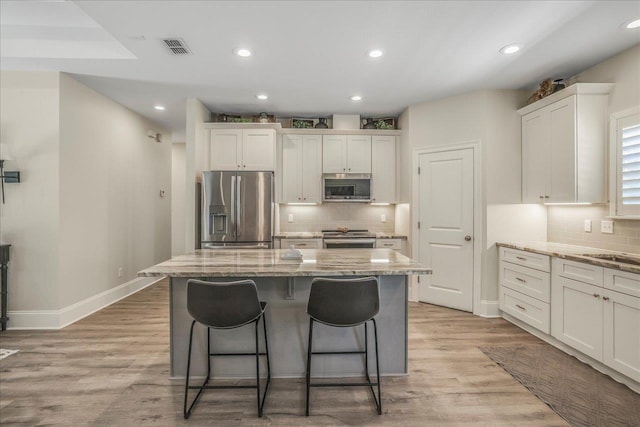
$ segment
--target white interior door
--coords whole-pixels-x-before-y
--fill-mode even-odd
[[[473,306],[474,253],[473,249],[474,199],[474,164],[472,147],[438,152],[418,154],[420,172],[418,181],[419,201],[419,261],[433,269],[433,275],[421,276],[419,297],[421,301],[472,312]]]

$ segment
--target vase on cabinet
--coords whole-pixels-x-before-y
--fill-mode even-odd
[[[327,120],[326,118],[320,118],[317,120],[319,120],[317,124],[316,123],[315,128],[322,129],[328,129]]]
[[[372,118],[367,118],[366,121],[365,125],[364,123],[363,129],[376,129],[376,126]]]

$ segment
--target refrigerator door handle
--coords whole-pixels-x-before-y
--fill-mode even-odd
[[[235,200],[236,194],[235,196],[236,184],[236,178],[235,174],[231,176],[231,198],[230,202],[231,208],[231,231],[234,241],[236,238],[236,228],[237,224],[236,219],[235,204]]]
[[[239,239],[242,233],[240,226],[243,220],[242,216],[243,216],[244,212],[242,210],[241,190],[242,186],[242,176],[238,175],[237,178],[237,193],[236,198],[237,210],[236,233],[236,239]]]

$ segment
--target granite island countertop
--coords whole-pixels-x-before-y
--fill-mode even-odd
[[[431,269],[391,249],[362,249],[302,249],[303,260],[281,260],[280,255],[288,250],[282,249],[256,250],[252,249],[198,250],[192,253],[174,257],[164,262],[138,272],[138,276],[147,277],[163,276],[178,277],[285,277],[308,276],[390,275],[431,274]]]
[[[541,254],[600,266],[640,274],[640,254],[636,253],[628,253],[603,249],[551,242],[536,241],[532,242],[497,242],[496,245],[499,246]],[[605,259],[610,257],[614,259]]]
[[[272,237],[283,239],[299,239],[303,238],[307,239],[316,238],[323,238],[323,233],[320,231],[316,231],[312,232],[283,232],[277,233]],[[407,236],[395,233],[381,232],[372,232],[375,236],[375,238],[382,239],[407,239]]]

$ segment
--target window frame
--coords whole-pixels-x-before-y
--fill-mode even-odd
[[[620,168],[622,151],[622,140],[618,138],[618,126],[621,121],[636,115],[640,115],[640,106],[636,106],[631,108],[611,114],[610,119],[609,163],[609,171],[608,175],[609,181],[609,218],[615,218],[633,220],[640,220],[640,206],[638,209],[638,213],[626,214],[622,212],[621,199],[618,194],[621,194],[621,172]]]

